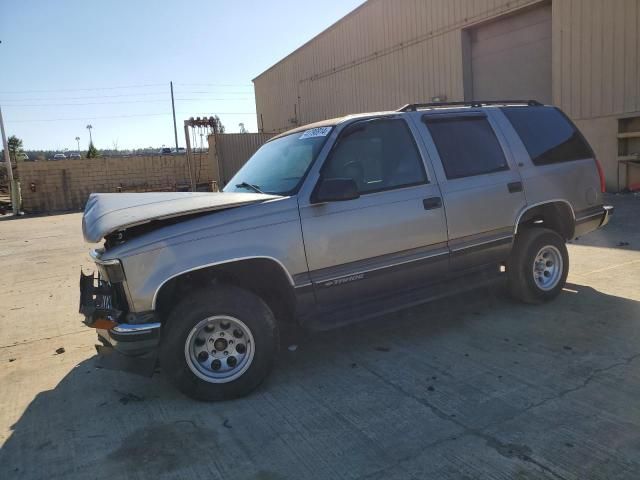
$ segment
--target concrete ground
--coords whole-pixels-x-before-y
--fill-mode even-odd
[[[481,290],[302,340],[294,352],[284,348],[274,373],[260,389],[245,399],[215,404],[198,403],[185,398],[168,385],[161,374],[151,379],[95,368],[95,333],[81,324],[77,311],[79,270],[90,263],[80,234],[80,214],[0,221],[0,478],[142,479],[146,478],[305,479],[457,479],[461,478],[636,479],[640,477],[640,197],[614,196],[607,199],[618,207],[609,227],[579,239],[570,247],[571,271],[566,291],[554,302],[539,307],[510,302],[500,289]]]

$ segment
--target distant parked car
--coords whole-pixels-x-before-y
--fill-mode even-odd
[[[79,153],[71,153],[69,156],[69,158],[75,158],[77,159],[81,158],[81,154]]]
[[[54,155],[53,160],[60,160],[65,159],[67,158],[65,154],[61,153],[59,153]]]
[[[184,154],[186,153],[186,149],[183,147],[179,147],[176,151],[176,149],[171,150],[172,154],[176,154],[181,155],[179,154]]]
[[[169,147],[164,147],[160,149],[159,153],[162,155],[171,155],[172,153],[172,149]]]
[[[29,157],[26,153],[22,152],[21,152],[17,154],[17,160],[22,161],[29,161]]]

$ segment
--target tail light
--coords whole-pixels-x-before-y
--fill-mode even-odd
[[[605,178],[602,166],[599,161],[595,159],[596,166],[598,171],[600,182],[600,189],[602,193],[605,193],[606,189],[605,180]]]

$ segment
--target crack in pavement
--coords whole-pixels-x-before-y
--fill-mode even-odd
[[[640,358],[640,353],[631,356],[620,361],[605,367],[594,369],[579,385],[561,391],[536,403],[532,404],[515,414],[498,422],[489,424],[482,428],[482,430],[508,422],[521,415],[555,400],[560,399],[571,393],[578,391],[584,388],[600,374],[618,367],[628,365],[638,358]]]
[[[66,336],[78,334],[92,331],[86,328],[85,329],[61,334],[53,336],[29,340],[24,341],[8,345],[4,345],[0,346],[0,350],[1,349],[16,347],[26,345],[43,341],[50,340]]]
[[[640,352],[613,364],[593,370],[582,383],[574,387],[563,390],[559,393],[527,407],[511,417],[489,424],[479,429],[470,427],[456,418],[452,417],[425,399],[417,396],[391,381],[372,369],[364,362],[359,362],[361,367],[391,387],[426,407],[439,418],[455,425],[463,430],[462,435],[442,439],[431,443],[425,447],[430,448],[455,440],[461,436],[472,435],[485,441],[487,446],[494,450],[503,457],[510,458],[515,457],[525,462],[533,464],[543,471],[560,480],[568,480],[549,466],[533,458],[531,449],[525,445],[504,443],[494,436],[485,432],[486,429],[503,424],[519,416],[554,400],[562,398],[569,394],[584,388],[600,374],[618,367],[628,365],[640,357]]]

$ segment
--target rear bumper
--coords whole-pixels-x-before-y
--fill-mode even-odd
[[[607,225],[614,210],[614,206],[598,206],[582,212],[576,215],[575,230],[574,237],[578,237]]]
[[[615,210],[613,206],[603,206],[604,212],[602,218],[602,220],[599,226],[600,227],[607,225],[609,221],[611,216]]]

